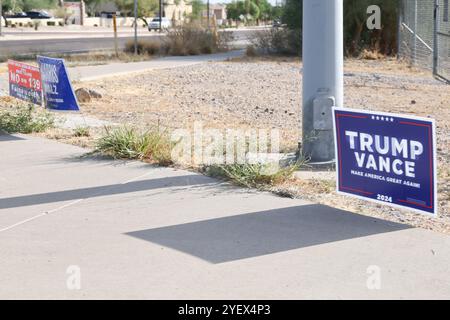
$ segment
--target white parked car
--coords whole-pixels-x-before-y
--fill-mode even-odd
[[[148,28],[149,31],[156,30],[154,31],[159,30],[160,26],[162,30],[167,29],[169,29],[172,25],[171,21],[169,18],[163,17],[161,19],[161,23],[159,17],[155,17],[157,18],[153,18],[151,22],[149,23]]]

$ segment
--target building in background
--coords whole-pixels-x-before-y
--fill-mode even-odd
[[[226,5],[224,4],[210,4],[209,7],[209,16],[211,20],[215,19],[217,25],[221,25],[225,23],[226,23],[227,18]],[[208,17],[208,13],[207,9],[205,9],[202,14],[203,18],[207,18]]]
[[[212,4],[214,5],[210,5],[210,9],[216,20],[216,23],[219,25],[223,24],[227,19],[226,6],[227,5],[217,4]]]
[[[97,3],[93,2],[89,7],[88,5],[88,11],[90,16],[100,16],[106,14],[118,13],[119,9],[117,5],[116,5],[114,1],[104,1]]]
[[[84,19],[87,17],[85,5],[84,1],[79,1],[75,2],[75,1],[71,2],[65,1],[61,3],[63,3],[63,7],[65,12],[65,23],[68,24],[74,24],[83,25],[84,23]]]
[[[172,20],[177,26],[187,19],[192,13],[192,6],[189,1],[185,0],[165,0],[163,7],[163,16]]]

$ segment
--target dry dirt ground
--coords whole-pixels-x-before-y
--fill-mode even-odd
[[[242,128],[279,129],[282,136],[282,150],[294,151],[300,138],[302,67],[300,60],[281,58],[274,59],[244,58],[231,61],[210,63],[167,70],[160,70],[84,83],[75,85],[97,90],[103,94],[103,98],[80,106],[85,115],[117,123],[123,123],[145,127],[159,125],[171,129],[192,127],[194,121],[201,121],[206,128]],[[336,195],[334,178],[328,174],[323,178],[295,179],[274,187],[274,191],[299,197],[359,213],[405,223],[450,234],[450,87],[433,79],[428,72],[416,70],[394,60],[347,60],[345,71],[345,101],[346,107],[415,115],[434,118],[437,122],[439,201],[439,218],[434,219],[409,212]],[[74,139],[83,145],[90,145],[90,139]],[[50,136],[61,137],[61,133],[55,132]]]

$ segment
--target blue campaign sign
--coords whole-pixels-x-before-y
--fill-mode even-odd
[[[63,59],[59,59],[39,56],[37,58],[41,74],[44,99],[46,107],[53,110],[70,111],[79,111],[78,103],[69,79]]]
[[[435,130],[434,120],[429,119],[378,112],[372,112],[341,108],[334,108],[334,115],[335,141],[337,160],[337,192],[394,206],[411,209],[422,213],[437,216],[437,198],[436,163]]]

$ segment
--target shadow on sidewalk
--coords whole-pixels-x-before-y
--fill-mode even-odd
[[[182,187],[190,187],[212,185],[217,185],[221,183],[209,177],[198,175],[184,175],[182,176],[166,177],[162,178],[142,180],[121,184],[116,184],[85,188],[45,193],[5,198],[0,198],[0,209],[5,209],[29,206],[41,204],[91,198],[114,195],[165,188]]]
[[[16,136],[4,133],[5,132],[0,131],[0,142],[7,141],[24,140],[26,140],[22,138],[17,136]]]
[[[338,241],[397,231],[410,228],[409,226],[360,215],[321,205],[305,205],[227,217],[172,226],[138,231],[127,233],[127,235],[180,251],[194,256],[215,264],[222,263],[281,252]]]

